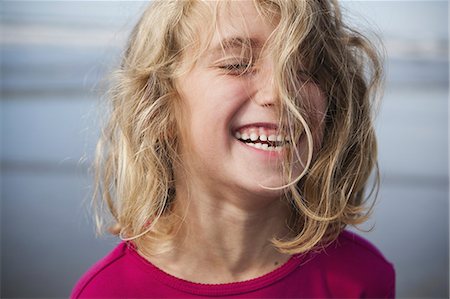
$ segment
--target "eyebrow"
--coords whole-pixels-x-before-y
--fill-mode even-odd
[[[263,47],[262,43],[257,39],[255,38],[247,38],[239,36],[235,36],[223,39],[215,46],[210,50],[210,53],[215,53],[221,51],[225,51],[230,49],[241,48],[246,47],[259,49]]]

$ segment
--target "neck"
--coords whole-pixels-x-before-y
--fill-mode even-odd
[[[172,241],[172,250],[149,258],[152,263],[173,275],[190,281],[206,283],[222,283],[246,280],[260,276],[273,270],[288,260],[289,256],[281,253],[271,244],[270,240],[275,237],[281,238],[287,236],[288,232],[286,221],[289,211],[288,207],[280,199],[264,200],[260,205],[238,204],[257,201],[258,198],[244,198],[230,192],[225,196],[195,187],[195,195],[190,198],[179,195],[190,194],[181,186],[177,186],[176,210],[184,219],[180,230]]]

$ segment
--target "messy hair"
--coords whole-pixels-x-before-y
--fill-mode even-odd
[[[275,58],[274,79],[280,99],[280,129],[289,134],[293,149],[297,148],[296,140],[301,136],[307,136],[308,152],[303,171],[298,177],[291,177],[292,161],[299,153],[294,150],[285,162],[284,171],[288,182],[283,188],[285,198],[291,209],[291,217],[286,222],[293,234],[289,238],[272,240],[274,246],[283,252],[293,254],[307,251],[319,244],[332,241],[348,225],[358,225],[367,219],[372,207],[367,201],[366,187],[371,173],[375,170],[375,178],[372,191],[378,187],[377,148],[372,119],[373,106],[382,80],[382,70],[378,52],[366,37],[343,23],[337,1],[329,0],[260,0],[253,3],[262,17],[272,22],[276,20],[270,48]],[[197,56],[189,58],[194,62],[201,55],[203,46],[199,39],[199,22],[211,22],[210,26],[201,28],[214,28],[216,13],[200,1],[152,1],[131,33],[120,67],[114,74],[108,96],[111,106],[111,113],[98,144],[95,164],[96,180],[97,226],[111,225],[111,221],[118,223],[122,239],[133,239],[137,246],[148,238],[159,240],[170,237],[176,233],[181,218],[173,210],[175,198],[174,168],[182,163],[179,154],[181,125],[179,108],[180,100],[174,81],[180,73],[185,51],[188,47],[197,47]],[[304,100],[306,83],[316,84],[326,99],[323,139],[318,147],[315,143],[311,128],[310,109]],[[112,218],[105,218],[104,207]]]

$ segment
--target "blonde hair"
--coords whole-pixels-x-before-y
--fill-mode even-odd
[[[271,37],[271,50],[277,59],[274,74],[279,91],[281,118],[288,121],[280,123],[291,136],[292,148],[296,148],[295,140],[302,134],[307,135],[309,153],[302,176],[291,178],[290,161],[286,162],[285,173],[291,183],[283,188],[292,211],[288,224],[294,236],[288,239],[271,240],[280,251],[291,254],[305,252],[320,244],[333,241],[346,225],[355,225],[366,221],[372,206],[367,207],[364,190],[372,170],[376,168],[377,150],[372,118],[373,103],[382,78],[379,54],[364,36],[343,24],[337,1],[315,0],[292,1],[284,0],[253,1],[260,14],[268,20],[277,19],[276,28]],[[215,13],[207,10],[205,5],[197,5],[199,1],[153,1],[145,11],[132,32],[120,68],[114,74],[109,95],[112,108],[110,117],[98,144],[95,166],[96,171],[97,225],[101,228],[105,223],[103,210],[105,206],[119,226],[123,239],[133,239],[137,246],[147,238],[159,240],[175,235],[180,220],[172,208],[175,195],[173,167],[182,163],[178,154],[182,117],[177,109],[180,99],[173,81],[182,71],[183,54],[188,47],[196,46],[199,55],[206,46],[201,44],[198,25],[206,19],[214,25]],[[320,147],[316,149],[311,131],[310,108],[301,99],[305,96],[305,81],[317,85],[326,99],[325,129]]]

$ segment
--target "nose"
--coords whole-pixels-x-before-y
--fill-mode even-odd
[[[272,107],[276,105],[278,101],[278,93],[275,82],[274,75],[273,66],[270,64],[265,67],[261,69],[257,76],[254,77],[255,82],[254,83],[256,88],[256,92],[254,96],[254,100],[259,106],[266,107]]]

